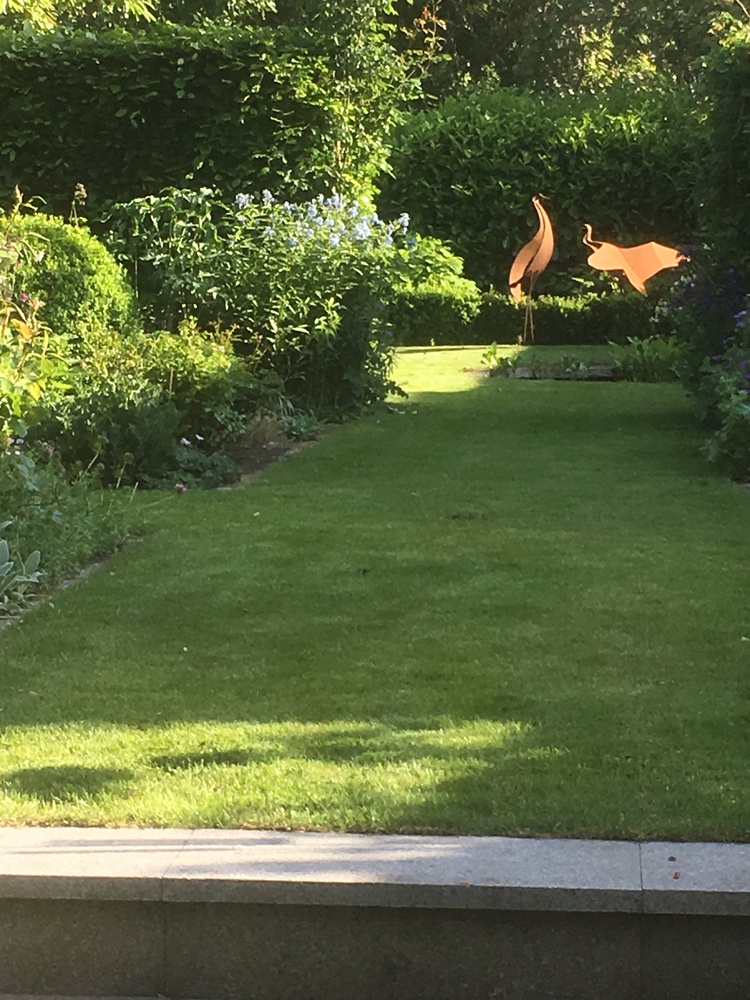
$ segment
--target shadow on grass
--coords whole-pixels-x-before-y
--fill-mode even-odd
[[[480,760],[489,750],[506,756],[532,728],[514,720],[496,722],[496,736],[494,740],[466,737],[466,745],[457,745],[456,741],[441,743],[437,737],[443,732],[439,727],[427,726],[423,728],[413,723],[404,723],[398,727],[376,724],[353,724],[345,728],[327,726],[319,732],[279,734],[268,738],[270,745],[264,746],[264,735],[260,735],[254,746],[199,750],[175,755],[162,755],[151,757],[150,766],[169,772],[219,766],[245,766],[291,759],[336,764],[370,765],[375,764],[394,764],[433,760],[440,761]]]
[[[71,766],[45,767],[20,769],[0,776],[0,783],[6,791],[48,803],[56,802],[69,803],[96,800],[107,794],[125,796],[128,791],[128,784],[135,776],[132,771],[125,770]]]
[[[204,767],[223,766],[245,766],[256,763],[264,763],[277,759],[280,755],[271,751],[261,751],[237,748],[222,750],[211,750],[172,755],[160,755],[151,758],[149,762],[151,766],[168,773],[183,770],[190,770]]]

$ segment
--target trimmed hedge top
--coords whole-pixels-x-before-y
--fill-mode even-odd
[[[3,109],[3,127],[0,139],[0,182],[9,192],[17,183],[27,196],[42,195],[51,211],[67,214],[76,183],[86,185],[90,209],[95,215],[105,201],[126,201],[170,186],[217,187],[228,193],[271,191],[297,201],[337,185],[340,191],[366,186],[383,161],[383,137],[393,109],[386,95],[364,76],[345,76],[340,52],[329,52],[311,33],[280,28],[195,28],[158,24],[133,34],[120,29],[101,36],[80,32],[64,36],[0,33],[0,105]],[[376,40],[372,41],[373,62],[382,56]]]

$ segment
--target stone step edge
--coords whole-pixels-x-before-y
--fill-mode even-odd
[[[0,898],[119,901],[394,907],[750,916],[750,844],[645,842],[516,838],[349,834],[272,831],[0,827]]]

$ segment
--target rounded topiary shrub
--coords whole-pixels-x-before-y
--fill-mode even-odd
[[[25,294],[39,299],[44,303],[39,314],[42,321],[53,333],[86,338],[110,332],[131,333],[139,328],[135,297],[124,270],[105,247],[86,228],[68,224],[62,218],[37,214],[15,218],[12,233],[31,247],[35,253],[34,259],[22,265],[17,286]]]

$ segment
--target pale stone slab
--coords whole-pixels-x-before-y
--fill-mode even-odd
[[[0,898],[36,898],[159,901],[165,869],[186,843],[190,834],[189,830],[72,828],[0,828]]]
[[[68,828],[0,828],[0,898],[79,899],[185,902],[220,902],[600,912],[642,912],[660,914],[750,915],[750,844],[688,844],[479,837],[436,837],[259,831]]]
[[[378,906],[639,912],[640,908],[640,870],[638,845],[621,842],[483,837],[443,837],[194,830],[185,848],[167,870],[163,898],[168,901],[238,902]]]
[[[656,914],[685,914],[735,916],[750,916],[750,844],[694,843],[655,842],[641,844],[644,912]]]

